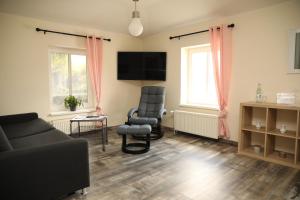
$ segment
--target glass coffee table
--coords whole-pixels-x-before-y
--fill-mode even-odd
[[[104,115],[96,116],[85,116],[81,115],[75,117],[70,120],[70,135],[72,135],[72,124],[73,122],[77,122],[78,124],[78,134],[80,137],[80,123],[83,122],[95,122],[97,123],[96,127],[101,127],[100,132],[101,130],[102,140],[102,147],[104,152],[105,150],[105,144],[108,144],[107,129],[107,120],[108,116]]]

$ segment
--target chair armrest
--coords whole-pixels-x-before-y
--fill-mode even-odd
[[[167,110],[164,108],[160,110],[159,117],[157,118],[162,119],[162,118],[164,117],[162,116],[167,114]]]
[[[134,117],[132,116],[136,113],[138,113],[138,108],[131,108],[129,111],[127,117],[128,115],[128,118]]]
[[[21,113],[23,114],[8,115],[0,116],[0,124],[18,123],[21,122],[28,121],[39,118],[37,113]]]
[[[4,199],[56,199],[60,196],[64,195],[89,186],[89,173],[88,150],[88,144],[86,140],[80,139],[72,139],[65,141],[48,145],[30,148],[14,150],[0,154],[0,174],[1,180],[0,182],[1,194]]]

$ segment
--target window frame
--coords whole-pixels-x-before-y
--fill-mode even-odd
[[[71,111],[67,110],[69,109],[57,110],[53,109],[52,99],[53,95],[52,88],[52,79],[51,58],[51,54],[54,53],[63,53],[68,54],[68,80],[69,94],[73,95],[72,94],[72,74],[71,59],[71,55],[82,55],[86,56],[86,71],[87,91],[87,95],[88,101],[85,106],[87,107],[82,106],[77,108],[76,112],[88,111],[95,110],[94,105],[94,100],[91,87],[90,78],[88,67],[88,62],[87,58],[86,49],[75,48],[61,47],[49,47],[48,50],[48,65],[49,85],[49,103],[50,115],[54,115],[62,113],[66,114]]]
[[[210,104],[200,103],[198,104],[189,102],[189,97],[191,88],[190,86],[192,80],[188,77],[191,77],[192,69],[191,64],[192,66],[192,54],[193,52],[197,52],[204,51],[203,48],[210,48],[210,43],[206,43],[206,44],[182,47],[181,50],[181,74],[180,80],[181,80],[180,84],[181,88],[180,95],[180,107],[195,108],[205,109],[212,110],[219,110],[219,107],[218,102],[216,105]],[[206,82],[208,82],[208,75],[209,71],[207,69],[206,74],[207,72],[206,78]],[[185,76],[185,78],[182,77]]]

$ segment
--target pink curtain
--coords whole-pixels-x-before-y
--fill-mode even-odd
[[[232,48],[231,29],[226,26],[222,26],[218,27],[212,27],[209,29],[210,35],[210,39],[212,54],[216,86],[217,93],[218,97],[218,102],[220,110],[219,117],[219,128],[220,136],[227,138],[229,138],[229,131],[227,121],[227,117],[228,109],[227,111],[229,91],[231,77],[232,55]]]
[[[102,44],[102,40],[98,40],[95,36],[90,37],[92,38],[87,37],[87,55],[88,63],[89,75],[91,80],[92,86],[96,99],[96,110],[97,114],[103,114],[102,109],[100,106],[101,90],[102,70],[102,55],[103,51]]]

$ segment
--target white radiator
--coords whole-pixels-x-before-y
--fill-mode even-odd
[[[200,113],[183,111],[175,110],[174,113],[174,130],[193,134],[211,138],[218,139],[218,116],[216,115]]]
[[[60,130],[65,133],[70,134],[70,119],[58,119],[60,120],[55,120],[49,122],[57,129]],[[80,130],[81,132],[85,132],[89,131],[97,129],[96,128],[96,123],[94,122],[80,122]],[[72,133],[78,133],[78,124],[77,122],[73,122],[72,125]]]

